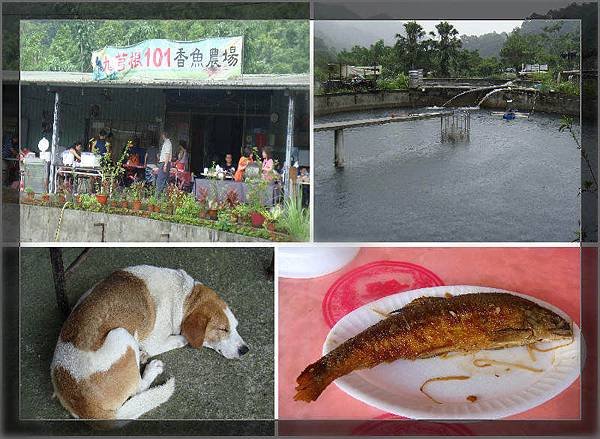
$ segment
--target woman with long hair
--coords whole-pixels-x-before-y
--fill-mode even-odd
[[[273,179],[273,168],[274,164],[271,152],[269,148],[265,147],[262,151],[262,156],[263,160],[262,165],[262,178],[269,181]]]

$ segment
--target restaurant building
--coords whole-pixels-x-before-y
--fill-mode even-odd
[[[297,162],[300,167],[309,167],[309,74],[272,75],[262,74],[244,74],[234,79],[208,80],[152,78],[147,76],[101,81],[94,80],[92,73],[64,72],[20,72],[21,146],[37,153],[38,142],[45,136],[52,144],[51,167],[59,165],[62,151],[76,141],[83,141],[84,145],[102,129],[112,133],[113,157],[118,157],[129,138],[138,137],[142,148],[159,147],[159,132],[164,127],[171,133],[174,149],[181,140],[188,145],[190,169],[197,177],[214,162],[222,164],[225,154],[232,153],[236,164],[243,146],[270,147],[286,179],[286,170]]]

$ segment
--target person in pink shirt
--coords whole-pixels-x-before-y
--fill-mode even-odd
[[[265,147],[262,151],[262,156],[263,160],[262,165],[262,175],[264,179],[269,181],[273,179],[273,168],[274,164],[271,152],[269,148]]]

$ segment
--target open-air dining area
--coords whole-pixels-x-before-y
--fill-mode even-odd
[[[308,75],[294,74],[244,75],[239,78],[219,81],[141,78],[96,82],[89,73],[57,72],[21,72],[21,126],[20,187],[22,194],[21,238],[47,236],[49,241],[125,241],[234,240],[304,241],[309,239],[310,222],[308,209],[310,181],[309,146]],[[156,225],[156,221],[171,223],[167,232]],[[134,218],[137,225],[121,229]],[[175,225],[188,227],[181,232]],[[95,233],[101,223],[101,233]]]

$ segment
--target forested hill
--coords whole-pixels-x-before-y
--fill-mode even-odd
[[[337,51],[346,50],[350,49],[354,46],[368,47],[379,40],[383,40],[386,45],[393,45],[396,40],[396,34],[400,34],[404,35],[404,28],[401,21],[392,21],[370,22],[366,25],[360,22],[356,23],[345,21],[319,21],[315,26],[315,37],[321,39],[325,45]]]
[[[489,33],[478,36],[470,35],[461,35],[462,47],[467,50],[474,50],[478,52],[480,57],[484,58],[495,57],[499,57],[502,48],[508,37],[508,34],[504,32],[500,33],[492,32],[494,33]]]
[[[120,20],[37,20],[21,22],[20,49],[21,70],[52,71],[91,71],[91,53],[106,46],[129,46],[148,39],[168,39],[180,41],[191,41],[206,38],[244,35],[243,69],[244,73],[256,73],[265,74],[308,73],[310,56],[309,20],[170,20],[136,20],[132,21]]]

